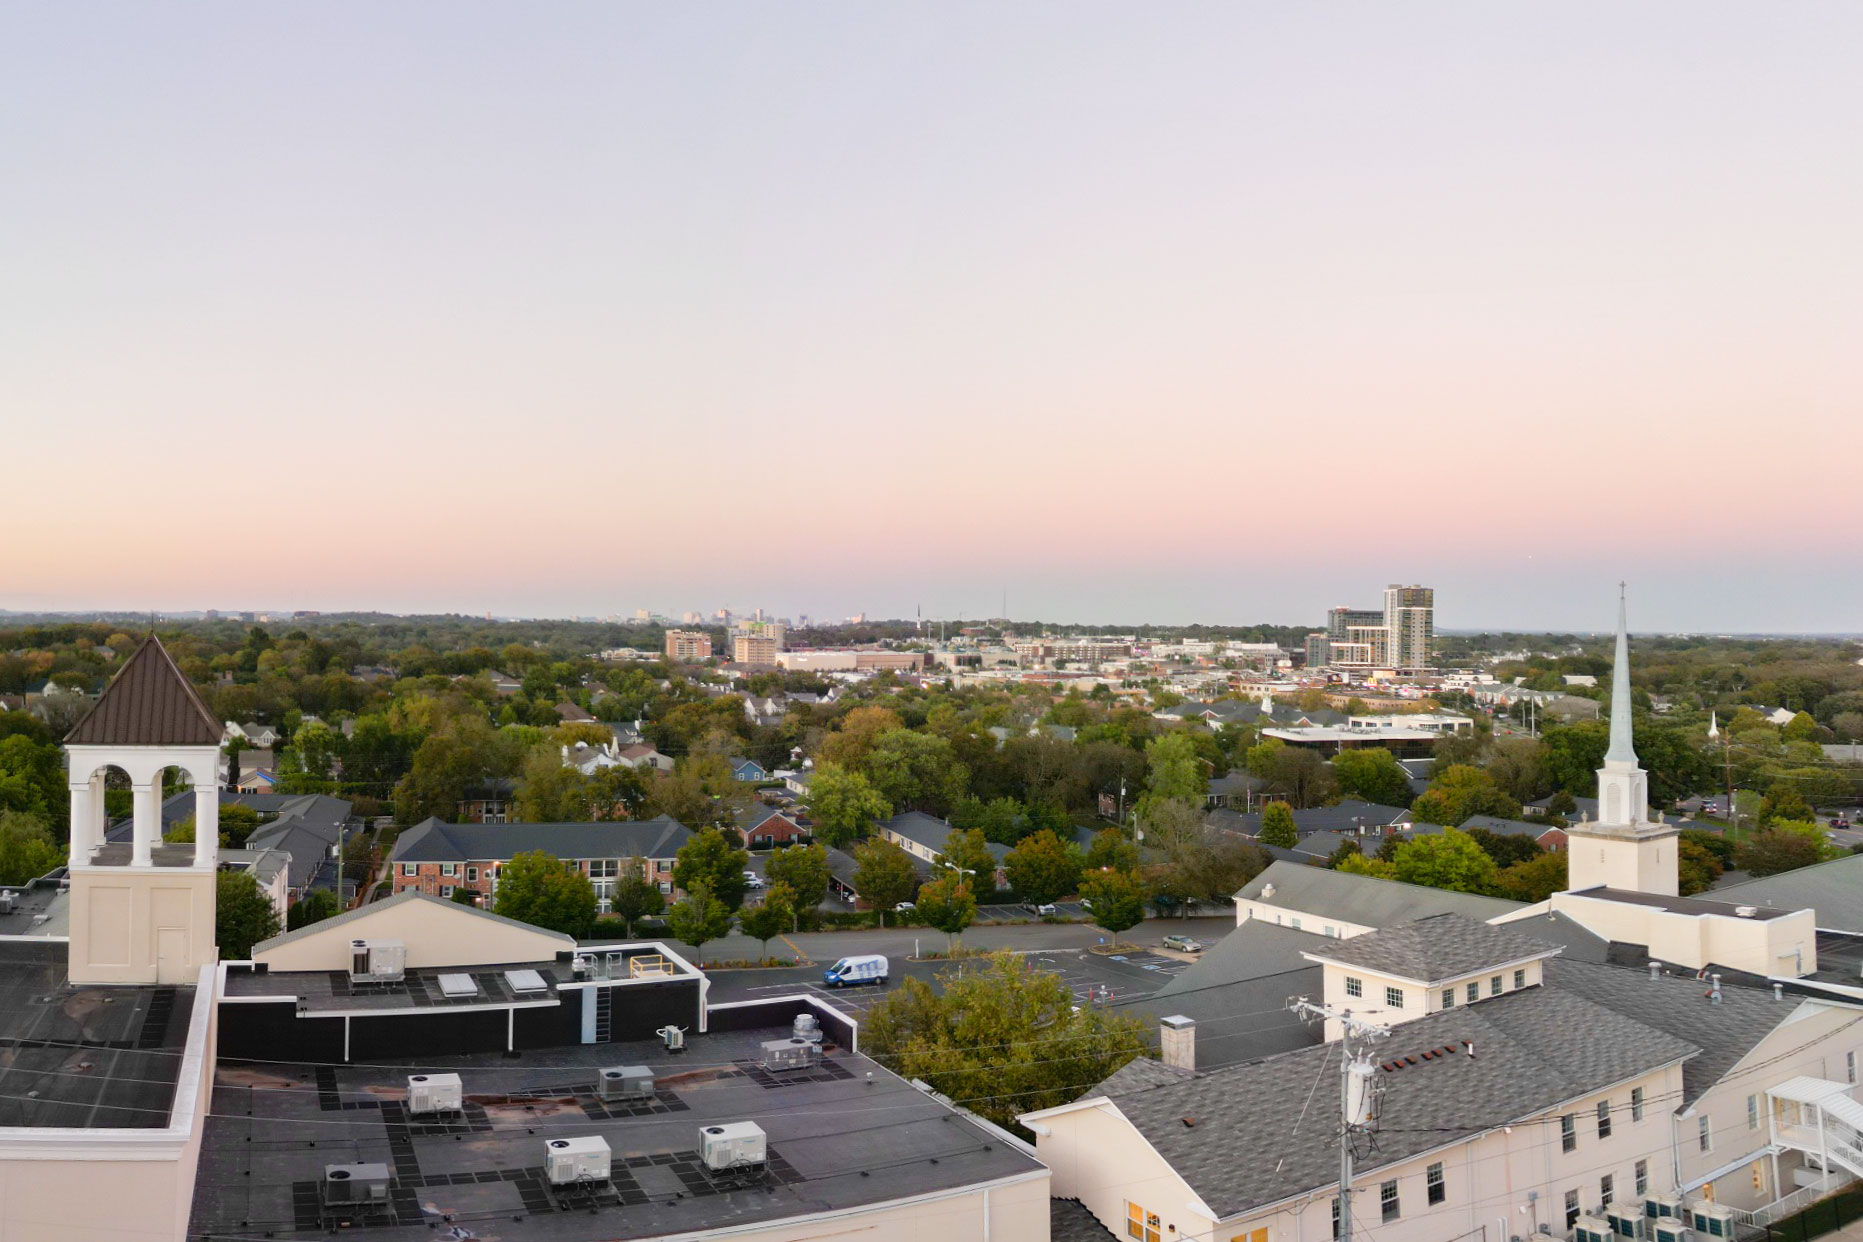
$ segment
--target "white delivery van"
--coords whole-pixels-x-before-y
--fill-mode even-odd
[[[860,955],[842,958],[831,966],[824,974],[824,983],[831,988],[860,984],[885,985],[888,977],[888,959],[881,955]]]

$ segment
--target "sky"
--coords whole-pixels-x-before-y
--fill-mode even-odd
[[[1330,605],[1375,606],[1387,582],[1436,585],[1441,627],[1607,628],[1619,578],[1631,581],[1633,627],[1715,631],[1863,630],[1863,247],[1862,6],[1844,3],[990,3],[120,4],[0,3],[0,464],[0,608],[305,608],[561,615],[763,607],[777,614],[974,617],[1167,623],[1315,623]]]

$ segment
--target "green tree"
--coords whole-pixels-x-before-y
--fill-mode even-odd
[[[765,864],[765,875],[772,885],[781,884],[787,886],[794,895],[794,906],[799,915],[811,917],[827,896],[831,875],[826,846],[792,844],[775,849]]]
[[[1096,833],[1091,840],[1083,860],[1083,870],[1097,871],[1106,869],[1135,870],[1139,865],[1140,852],[1137,844],[1121,827],[1109,826]]]
[[[977,829],[952,832],[946,840],[946,849],[934,861],[969,874],[972,887],[978,891],[992,891],[995,886],[996,859],[982,831]]]
[[[885,926],[887,913],[898,904],[912,899],[918,888],[917,870],[910,855],[891,841],[875,839],[857,846],[853,854],[856,864],[853,882],[855,890],[871,907],[879,912],[881,925]]]
[[[869,754],[880,736],[903,727],[904,723],[898,714],[887,708],[876,706],[855,707],[843,717],[834,731],[825,739],[817,756],[817,770],[829,764],[852,771],[863,770]]]
[[[843,849],[870,833],[875,823],[893,815],[893,806],[861,772],[843,768],[833,763],[825,763],[816,769],[809,786],[808,805],[815,822],[816,836],[827,845]]]
[[[1407,806],[1412,798],[1408,775],[1390,750],[1379,747],[1343,750],[1332,761],[1333,772],[1343,793],[1369,802],[1392,806]]]
[[[1490,893],[1494,889],[1498,872],[1493,859],[1467,834],[1453,828],[1447,828],[1442,832],[1420,836],[1397,847],[1394,862],[1394,877],[1403,882],[1469,893]]]
[[[14,810],[0,811],[0,884],[21,885],[46,874],[65,863],[65,854],[42,819],[35,814]]]
[[[1708,891],[1725,871],[1725,865],[1718,853],[1684,832],[1678,842],[1678,895],[1691,896]]]
[[[1519,803],[1499,788],[1488,773],[1471,765],[1453,765],[1433,778],[1427,791],[1417,799],[1412,808],[1416,818],[1424,822],[1454,827],[1474,814],[1486,814],[1504,818],[1519,818],[1522,809]]]
[[[1145,791],[1138,803],[1138,813],[1141,820],[1154,813],[1161,802],[1178,802],[1201,807],[1207,798],[1209,768],[1198,751],[1195,741],[1188,731],[1176,730],[1155,738],[1146,745],[1147,770]]]
[[[1234,834],[1214,831],[1203,824],[1201,813],[1183,803],[1166,803],[1147,823],[1143,855],[1144,867],[1152,888],[1154,902],[1187,911],[1195,903],[1227,905],[1239,889],[1268,865],[1272,858],[1261,848]]]
[[[693,947],[695,960],[701,959],[703,944],[729,934],[732,919],[731,912],[701,881],[668,909],[666,919],[669,932],[674,938]]]
[[[254,878],[247,872],[221,871],[216,874],[216,936],[222,960],[249,960],[253,946],[278,934],[280,922],[276,908]]]
[[[1262,844],[1291,849],[1298,844],[1298,831],[1292,808],[1285,802],[1275,801],[1267,804],[1263,810],[1259,838]]]
[[[730,911],[744,904],[744,894],[750,887],[750,881],[744,878],[744,869],[750,865],[750,851],[739,848],[718,828],[708,828],[701,832],[695,832],[673,857],[673,885],[690,893],[694,885],[702,884]]]
[[[46,735],[45,726],[24,712],[0,713],[6,725],[0,729],[0,811],[11,810],[35,815],[47,825],[68,820],[68,795],[65,783],[63,757],[59,746]]]
[[[1736,846],[1735,866],[1755,877],[1763,877],[1812,865],[1833,856],[1823,830],[1811,822],[1776,819],[1764,830],[1746,838]]]
[[[1129,929],[1142,921],[1150,891],[1143,876],[1136,868],[1099,870],[1089,873],[1080,884],[1080,895],[1088,903],[1093,923],[1114,935]]]
[[[1812,809],[1795,789],[1774,787],[1761,801],[1758,819],[1759,826],[1764,829],[1779,820],[1798,822],[1816,822]]]
[[[459,804],[471,789],[493,780],[516,776],[518,762],[510,739],[501,739],[488,721],[475,716],[451,720],[443,730],[426,738],[416,750],[409,770],[394,790],[396,821],[406,827],[436,816],[446,822],[456,818]]]
[[[1505,869],[1517,863],[1533,859],[1545,852],[1534,837],[1516,834],[1502,834],[1478,827],[1464,830],[1494,861],[1499,868]]]
[[[1603,721],[1586,721],[1569,725],[1548,727],[1542,736],[1547,770],[1553,784],[1566,793],[1578,797],[1596,796],[1596,770],[1600,767],[1609,744],[1609,727]]]
[[[1090,1007],[1076,1007],[1074,994],[1060,975],[1034,968],[1019,955],[995,955],[987,969],[972,968],[940,976],[938,988],[911,977],[869,1011],[862,1028],[863,1048],[896,1073],[928,1082],[932,1088],[1000,1124],[1012,1124],[1017,1114],[1069,1102],[1146,1050],[1146,1028],[1137,1018]]]
[[[1360,852],[1349,855],[1338,862],[1335,869],[1341,873],[1366,876],[1383,879],[1395,879],[1395,864]]]
[[[1794,740],[1816,742],[1822,735],[1820,727],[1810,713],[1800,710],[1781,729],[1782,736],[1789,741]]]
[[[944,737],[900,729],[883,734],[875,740],[863,769],[872,785],[895,808],[916,810],[942,816],[963,796],[968,780],[968,769],[956,759],[951,743]]]
[[[1038,905],[1051,903],[1075,891],[1080,881],[1081,865],[1078,851],[1069,843],[1062,841],[1053,831],[1045,830],[1026,838],[1009,852],[1004,862],[1010,888],[1024,901]]]
[[[944,932],[948,938],[948,949],[954,953],[956,939],[974,920],[977,910],[977,902],[970,886],[960,872],[951,871],[934,878],[920,887],[916,899],[918,916],[934,929]]]
[[[295,930],[321,921],[340,912],[336,896],[328,890],[317,889],[311,891],[288,909],[286,923],[288,930]]]
[[[795,917],[794,893],[786,885],[776,884],[766,891],[762,901],[756,906],[743,910],[739,917],[740,930],[746,935],[760,942],[760,961],[767,959],[767,942],[780,935],[791,927]]]
[[[596,896],[591,882],[581,871],[542,850],[518,853],[501,868],[494,909],[498,915],[574,936],[584,934],[592,925],[596,910]]]
[[[477,890],[464,886],[456,887],[447,899],[455,904],[475,907],[479,906],[481,894]]]
[[[614,883],[610,900],[610,911],[623,920],[626,935],[632,937],[637,920],[660,915],[666,906],[665,897],[656,882],[649,878],[648,863],[644,858],[636,856],[621,864],[618,875]]]
[[[1542,851],[1535,856],[1517,861],[1499,871],[1497,886],[1502,895],[1529,904],[1546,900],[1553,893],[1567,890],[1568,884],[1568,853],[1562,849]]]

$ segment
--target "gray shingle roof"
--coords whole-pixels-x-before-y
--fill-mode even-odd
[[[1240,899],[1259,900],[1303,914],[1318,915],[1375,927],[1385,927],[1441,913],[1460,913],[1484,922],[1525,907],[1519,902],[1443,890],[1277,860],[1235,894]],[[1272,886],[1273,896],[1264,898],[1263,892]]]
[[[1077,1200],[1060,1198],[1050,1199],[1050,1242],[1107,1242],[1117,1236],[1099,1222],[1088,1209]]]
[[[691,831],[677,821],[663,816],[648,820],[589,823],[450,824],[429,818],[400,835],[390,858],[395,863],[507,860],[519,853],[541,850],[563,859],[646,857],[652,859],[672,858],[691,837]]]
[[[1714,901],[1795,910],[1809,906],[1815,910],[1815,924],[1820,929],[1863,933],[1863,855],[1849,855],[1827,862],[1763,878],[1753,879],[1711,890]]]
[[[1568,992],[1539,986],[1401,1024],[1376,1050],[1384,1065],[1412,1056],[1417,1063],[1381,1073],[1379,1148],[1360,1163],[1366,1175],[1463,1136],[1497,1127],[1697,1053],[1697,1046]],[[1225,1216],[1319,1188],[1336,1179],[1338,1155],[1332,1101],[1311,1105],[1314,1082],[1330,1083],[1340,1060],[1336,1042],[1161,1085],[1120,1087],[1108,1097],[1210,1207]],[[1453,1054],[1422,1061],[1419,1054],[1445,1046],[1457,1049]]]
[[[1692,1103],[1793,1012],[1799,997],[1774,1000],[1769,990],[1724,985],[1722,1004],[1714,1005],[1707,1000],[1708,985],[1690,975],[1664,975],[1652,980],[1646,970],[1557,959],[1546,964],[1545,977],[1550,987],[1579,996],[1629,1018],[1697,1044],[1702,1053],[1683,1066],[1684,1104]]]
[[[1444,913],[1323,945],[1309,952],[1328,960],[1429,983],[1442,981],[1560,951],[1558,946],[1539,941],[1511,928],[1474,920],[1457,913]]]
[[[1179,1014],[1197,1020],[1196,1053],[1198,1067],[1207,1070],[1308,1047],[1318,1043],[1322,1033],[1285,1009],[1288,1000],[1296,995],[1319,996],[1322,989],[1322,968],[1301,956],[1304,950],[1324,948],[1335,942],[1325,936],[1251,919],[1212,944],[1192,966],[1172,977],[1163,988],[1131,1009],[1156,1018]]]
[[[1372,835],[1372,831],[1410,819],[1410,812],[1404,808],[1348,799],[1336,805],[1292,811],[1299,832],[1334,831],[1353,833],[1361,829]],[[1259,831],[1262,813],[1258,811],[1239,815],[1225,821],[1224,826],[1253,835]]]

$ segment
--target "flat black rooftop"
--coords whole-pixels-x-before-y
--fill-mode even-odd
[[[326,1164],[382,1162],[395,1175],[388,1210],[355,1221],[345,1232],[386,1239],[430,1239],[456,1226],[483,1238],[522,1238],[529,1242],[582,1242],[710,1230],[860,1206],[1036,1171],[1035,1159],[857,1054],[830,1045],[818,1066],[775,1074],[760,1068],[761,1042],[789,1036],[781,1028],[692,1036],[685,1055],[668,1055],[659,1042],[589,1045],[525,1052],[519,1060],[491,1054],[358,1067],[222,1063],[200,1162],[189,1235],[306,1238],[330,1233],[319,1217],[318,1192]],[[696,1154],[702,1125],[754,1120],[769,1136],[768,1170],[751,1185],[734,1185],[708,1171]],[[545,1143],[553,1137],[605,1137],[612,1157],[610,1186],[557,1200],[543,1178]],[[404,1107],[407,1073],[458,1072],[463,1078],[467,1109],[449,1121],[408,1115]],[[635,1102],[602,1102],[593,1091],[599,1067],[643,1064],[656,1069],[656,1094]]]
[[[66,936],[68,932],[68,893],[53,880],[10,889],[14,893],[11,912],[0,913],[0,936]]]
[[[504,964],[488,968],[409,968],[401,982],[352,984],[346,971],[228,972],[224,992],[227,997],[297,997],[306,1012],[362,1012],[557,1001],[557,985],[573,978],[568,963],[549,961]],[[546,986],[540,991],[515,991],[505,976],[507,971],[535,970]],[[468,974],[477,989],[472,994],[450,997],[441,990],[441,975]]]
[[[1716,901],[1699,898],[1646,893],[1599,886],[1595,888],[1575,891],[1572,895],[1598,898],[1623,903],[1659,908],[1678,913],[1692,915],[1716,915],[1725,917],[1745,917],[1757,920],[1765,920],[1787,916],[1791,911],[1731,902]],[[1741,909],[1752,910],[1751,914],[1744,916],[1736,914]]]
[[[121,986],[79,987],[68,984],[66,943],[0,941],[0,1100],[0,1127],[165,1128],[188,1034],[194,996],[193,988]]]

